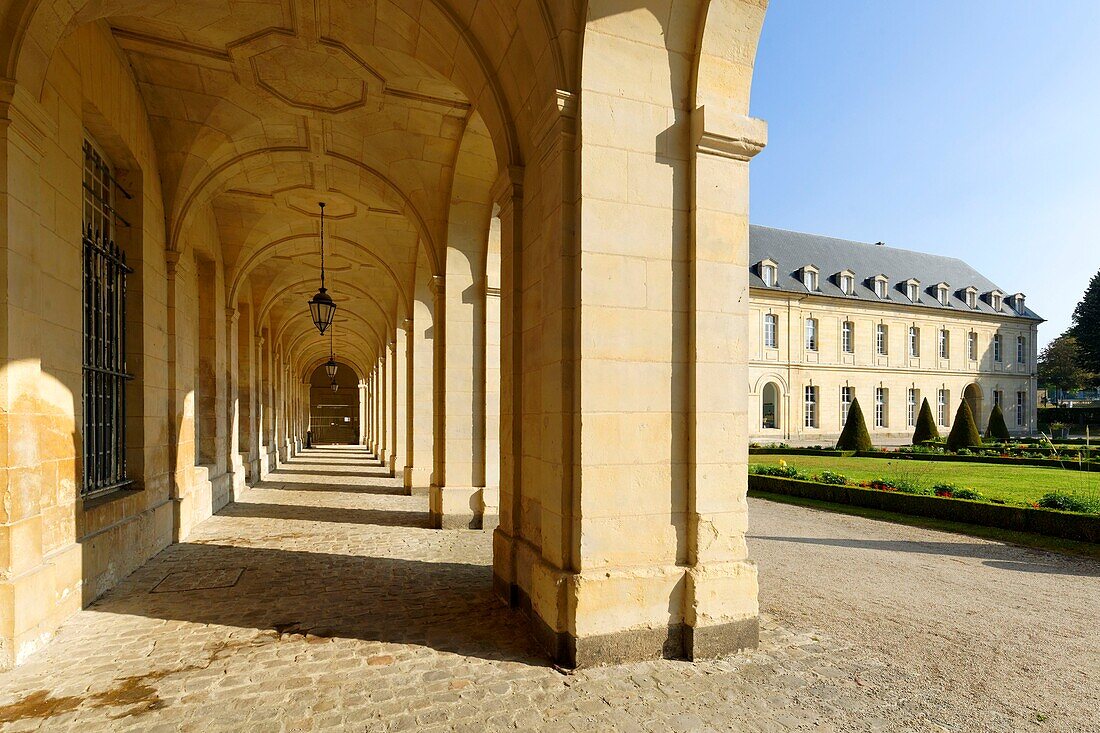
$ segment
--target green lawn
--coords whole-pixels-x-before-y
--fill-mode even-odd
[[[1100,472],[1089,473],[1052,468],[1020,467],[989,464],[922,461],[917,460],[870,458],[849,458],[793,455],[750,455],[749,462],[755,464],[777,464],[782,461],[791,466],[811,474],[817,474],[825,470],[834,471],[856,481],[880,479],[911,481],[929,488],[939,483],[951,483],[979,491],[988,498],[1020,503],[1036,502],[1045,492],[1056,491],[1093,496],[1100,495]]]

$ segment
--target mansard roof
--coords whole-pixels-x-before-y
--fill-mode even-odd
[[[822,272],[833,273],[848,269],[856,273],[856,286],[853,295],[846,295],[832,279],[819,282],[819,295],[861,299],[880,303],[884,300],[911,307],[919,306],[1042,320],[1037,314],[1026,307],[1018,314],[1006,300],[1001,311],[996,311],[983,299],[978,299],[978,308],[970,309],[959,293],[971,285],[981,294],[993,291],[1004,291],[962,260],[881,245],[858,242],[755,225],[750,225],[750,263],[754,266],[750,274],[750,286],[758,288],[766,288],[754,265],[764,259],[770,259],[778,263],[778,281],[773,290],[807,294],[797,274],[806,262],[814,262]],[[877,298],[869,279],[884,274],[892,285],[915,279],[923,283],[916,303],[891,288],[886,299]],[[936,299],[935,284],[950,283],[949,303],[945,307]]]

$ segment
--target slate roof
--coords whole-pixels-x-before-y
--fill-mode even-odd
[[[983,296],[990,291],[999,290],[1005,294],[1000,316],[1044,320],[1027,307],[1017,313],[1007,300],[1014,293],[999,287],[960,259],[883,246],[756,225],[750,225],[750,287],[768,288],[761,279],[758,264],[766,258],[778,263],[778,284],[770,289],[801,294],[808,292],[800,277],[802,267],[813,264],[819,270],[817,295],[884,302],[874,294],[872,278],[881,274],[889,279],[887,302],[907,306],[919,306],[993,314],[997,313]],[[841,289],[836,275],[846,269],[855,272],[855,293],[847,296]],[[915,304],[905,294],[905,282],[911,279],[920,280],[920,298]],[[971,285],[978,290],[978,308],[972,309],[965,303],[963,291]],[[942,282],[949,284],[949,305],[945,306],[936,299],[935,286]]]

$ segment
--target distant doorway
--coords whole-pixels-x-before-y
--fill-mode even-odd
[[[334,381],[329,378],[323,364],[316,368],[310,377],[310,430],[313,445],[357,444],[359,437],[359,379],[353,368],[339,362]]]
[[[776,429],[780,428],[778,416],[779,391],[777,386],[773,383],[769,383],[764,386],[762,397],[762,413],[761,420],[763,429]]]

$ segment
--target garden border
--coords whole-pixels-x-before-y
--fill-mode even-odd
[[[934,496],[919,495],[850,486],[842,486],[770,476],[749,474],[749,493],[755,491],[786,495],[932,518],[1032,533],[1091,543],[1100,543],[1100,516],[1079,513]]]
[[[846,451],[804,448],[749,448],[749,455],[782,455],[857,458],[872,458],[894,460],[918,460],[936,462],[982,463],[1000,465],[1047,468],[1100,473],[1100,463],[1087,461],[1079,462],[1073,459],[1048,459],[961,455],[938,453],[926,453],[899,451]]]

